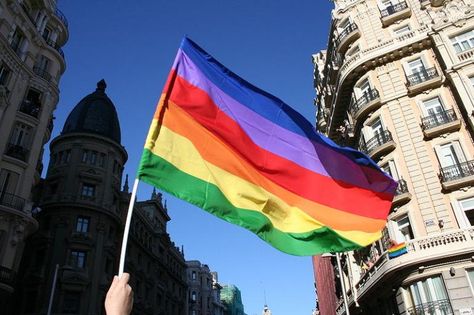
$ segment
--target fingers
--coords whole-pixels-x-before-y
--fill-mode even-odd
[[[128,283],[130,278],[130,277],[129,273],[123,273],[122,276],[119,277],[119,282],[122,283]]]

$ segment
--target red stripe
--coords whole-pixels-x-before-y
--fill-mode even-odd
[[[224,142],[231,146],[233,151],[250,164],[264,176],[277,184],[294,193],[315,202],[363,216],[379,219],[386,219],[391,204],[392,196],[388,194],[378,193],[342,182],[310,171],[290,161],[261,148],[254,143],[237,123],[217,107],[207,93],[192,85],[179,76],[174,78],[173,86],[168,98],[184,110],[198,122]]]

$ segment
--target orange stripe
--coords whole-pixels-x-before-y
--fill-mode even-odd
[[[188,139],[193,143],[204,159],[222,169],[254,184],[260,186],[279,197],[290,205],[297,207],[301,209],[317,220],[334,229],[347,231],[352,230],[359,230],[367,232],[378,232],[385,224],[385,220],[369,218],[329,207],[309,200],[301,197],[277,185],[252,168],[249,163],[235,155],[229,147],[219,139],[195,121],[184,111],[172,102],[168,101],[166,114],[162,116],[162,124],[168,128]],[[206,149],[212,146],[212,149]]]

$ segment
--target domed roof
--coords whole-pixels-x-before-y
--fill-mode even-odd
[[[105,93],[106,83],[103,79],[98,82],[96,91],[88,95],[81,100],[70,113],[63,127],[62,134],[80,132],[96,134],[106,137],[120,144],[121,140],[121,133],[117,113],[114,105]]]

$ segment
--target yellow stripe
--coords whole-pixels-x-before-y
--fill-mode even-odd
[[[317,229],[325,226],[298,208],[288,204],[259,186],[255,185],[221,169],[203,159],[191,142],[186,138],[163,126],[158,129],[158,120],[153,120],[145,146],[154,154],[163,158],[182,171],[217,186],[231,203],[236,207],[260,212],[267,216],[275,228],[287,233],[302,233]],[[334,230],[339,234],[344,237],[360,244],[367,244],[368,240],[375,240],[380,236],[380,232],[370,233],[358,231],[344,231]],[[155,143],[153,140],[159,129],[159,134]]]

